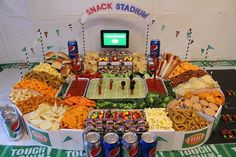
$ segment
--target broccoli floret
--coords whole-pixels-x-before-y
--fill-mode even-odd
[[[140,99],[136,101],[136,105],[137,107],[136,108],[142,109],[146,107],[145,102],[145,100],[144,99]]]
[[[154,101],[155,100],[151,97],[147,97],[145,100],[145,102],[148,107],[151,106],[152,106],[152,105]]]
[[[159,98],[159,95],[156,93],[148,93],[146,99],[145,98],[145,102],[147,106],[148,107],[152,107],[156,105],[154,105],[155,99]],[[158,103],[159,99],[158,102],[156,99],[156,103]]]
[[[167,107],[167,103],[161,103],[160,106],[162,108],[166,108]]]
[[[162,99],[158,97],[155,97],[154,100],[153,107],[160,107],[161,102],[162,104]]]

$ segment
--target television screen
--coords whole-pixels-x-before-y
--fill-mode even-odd
[[[127,30],[101,30],[101,47],[104,48],[128,48],[129,46],[129,31]]]

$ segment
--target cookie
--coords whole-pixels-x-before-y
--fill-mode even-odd
[[[202,106],[206,106],[207,107],[208,106],[208,102],[204,100],[200,100],[199,102]]]
[[[199,101],[199,97],[197,96],[193,96],[189,99],[194,103],[200,102]]]
[[[193,109],[198,110],[196,111],[201,111],[202,109],[202,105],[198,103],[194,103],[193,105]]]
[[[211,116],[215,116],[216,112],[214,110],[210,108],[205,108],[204,112],[209,115]]]
[[[218,111],[218,106],[212,103],[210,103],[208,104],[209,108],[213,109],[214,111]]]

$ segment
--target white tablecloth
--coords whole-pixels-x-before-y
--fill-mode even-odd
[[[19,69],[5,69],[4,71],[0,72],[0,104],[5,103],[9,104],[10,103],[9,98],[9,93],[11,88],[13,84],[17,82],[21,79]],[[24,134],[23,138],[17,141],[11,141],[9,140],[3,127],[2,118],[0,121],[0,144],[5,145],[40,145],[35,142],[31,140],[29,136],[25,133]],[[23,72],[26,72],[26,69],[23,69]]]

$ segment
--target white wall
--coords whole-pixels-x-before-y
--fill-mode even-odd
[[[161,41],[161,51],[168,51],[173,52],[183,57],[185,53],[187,45],[186,33],[189,28],[192,28],[194,43],[190,46],[189,59],[196,60],[205,58],[200,55],[200,48],[206,48],[208,44],[212,45],[215,49],[209,51],[209,59],[236,59],[235,51],[236,23],[236,0],[144,0],[130,0],[125,2],[133,4],[151,13],[151,18],[156,20],[157,22],[151,26],[150,38],[159,38]],[[15,62],[25,62],[25,54],[21,51],[23,47],[27,47],[31,61],[38,61],[42,59],[41,46],[37,39],[39,35],[36,29],[40,28],[43,32],[48,30],[48,38],[44,38],[44,47],[53,45],[55,47],[51,50],[58,50],[58,47],[66,47],[68,39],[76,39],[79,44],[79,50],[83,52],[82,45],[81,25],[79,22],[80,16],[83,11],[94,4],[101,3],[101,0],[0,0],[0,63]],[[145,48],[146,22],[138,16],[121,12],[117,15],[111,15],[110,12],[101,12],[101,14],[97,14],[90,17],[85,23],[86,47],[87,50],[100,50],[100,44],[99,29],[130,29],[130,50],[135,51],[144,52]],[[55,29],[60,29],[60,35],[58,38]],[[177,39],[175,36],[176,31],[181,31]],[[72,24],[73,30],[72,32],[67,24]],[[31,53],[29,49],[33,47],[35,54]],[[166,25],[165,29],[161,31],[162,25]]]

